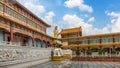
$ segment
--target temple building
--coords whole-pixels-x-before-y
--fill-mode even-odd
[[[44,48],[50,46],[50,43],[53,39],[54,38],[46,34],[46,29],[51,26],[50,25],[46,23],[37,16],[22,5],[18,2],[15,0],[0,0],[0,42],[4,41],[5,42],[18,43],[22,46],[27,46],[42,47]]]
[[[77,49],[81,50],[80,51],[80,54],[83,55],[90,55],[88,54],[92,55],[90,54],[95,55],[120,55],[120,32],[115,33],[99,34],[94,35],[82,36],[82,28],[80,27],[77,28],[63,29],[62,29],[60,33],[61,34],[61,38],[60,39],[62,43],[62,48],[69,48],[73,50],[73,51]]]

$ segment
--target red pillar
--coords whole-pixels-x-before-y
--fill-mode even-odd
[[[34,38],[32,38],[32,45],[34,48]]]
[[[13,38],[13,26],[14,25],[10,24],[10,41],[13,42],[14,41]]]
[[[32,38],[32,45],[34,48],[34,33],[33,31]]]

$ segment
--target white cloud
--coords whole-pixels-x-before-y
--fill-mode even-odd
[[[48,12],[46,16],[45,16],[43,20],[49,24],[51,25],[53,22],[53,18],[55,15],[55,13],[51,11],[49,12]]]
[[[31,0],[27,1],[28,0],[16,0],[19,2],[31,11],[35,14],[39,16],[40,18],[39,14],[40,15],[46,11],[44,6],[40,4],[36,4],[39,3],[39,0],[33,0],[35,1]]]
[[[34,13],[39,15],[40,14],[45,12],[45,10],[44,6],[40,5],[36,5],[28,2],[28,4],[26,1],[25,6],[26,7]]]
[[[66,22],[66,25],[67,23],[69,28],[74,27],[79,27],[79,26],[84,24],[84,22],[82,18],[80,18],[76,15],[74,15],[76,14],[72,15],[67,14],[63,16],[63,21]]]
[[[63,17],[63,23],[62,23],[64,27],[61,28],[68,28],[77,27],[81,26],[82,28],[83,35],[99,34],[107,33],[120,32],[120,13],[110,12],[106,12],[107,15],[111,17],[111,23],[107,24],[102,28],[98,28],[93,26],[92,24],[84,22],[84,19],[81,18],[74,14],[73,15],[67,14],[66,13]],[[89,18],[91,19],[92,18],[93,21],[94,17],[93,17]]]
[[[89,17],[86,13],[84,16],[85,17]]]
[[[94,22],[96,20],[94,19],[96,18],[92,17],[90,18],[89,18],[88,22]]]
[[[111,17],[111,25],[110,23],[111,27],[110,25],[111,31],[112,32],[120,32],[120,13],[110,12],[106,12],[107,15]]]
[[[93,8],[91,6],[84,4],[84,1],[82,0],[68,0],[64,2],[66,7],[71,8],[77,7],[82,11],[93,12]]]
[[[53,21],[53,16],[54,18],[55,14],[53,11],[49,11],[51,12],[46,13],[46,15],[43,19],[45,22],[51,25],[51,26],[52,27],[47,29],[47,34],[51,35],[52,36],[53,36],[53,32],[55,25]]]
[[[95,27],[91,24],[84,22],[84,19],[81,18],[74,14],[73,15],[65,14],[63,17],[63,21],[65,22],[61,23],[63,27],[61,28],[69,28],[78,27],[82,26],[82,29],[83,35],[87,35],[96,34],[105,33],[109,33],[109,26],[108,25],[105,27],[104,27],[101,29]]]
[[[120,13],[110,12],[112,13],[108,12],[104,12],[109,16],[114,17],[120,17]]]

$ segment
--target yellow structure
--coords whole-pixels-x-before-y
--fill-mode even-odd
[[[63,60],[63,56],[62,49],[60,48],[55,48],[53,51],[54,55],[53,53],[53,59],[51,60],[56,61],[62,61]]]
[[[61,56],[53,56],[53,61],[62,61],[63,60]]]
[[[53,45],[57,46],[57,42],[58,36],[58,28],[59,27],[55,26],[54,31],[54,38]]]
[[[65,57],[67,59],[71,59],[71,58],[70,54],[66,54]]]
[[[100,34],[86,36],[82,36],[82,31],[81,27],[78,27],[78,28],[62,29],[61,33],[60,31],[61,37],[60,39],[62,43],[62,48],[71,48],[74,52],[74,50],[78,49],[80,50],[80,54],[83,55],[89,55],[87,54],[94,55],[112,55],[112,54],[116,55],[120,55],[119,52],[120,54],[120,32],[116,33]]]
[[[64,50],[65,58],[66,59],[71,59],[72,57],[72,50],[70,49],[66,49]]]
[[[59,27],[55,26],[54,31],[54,38],[58,38],[58,28]]]

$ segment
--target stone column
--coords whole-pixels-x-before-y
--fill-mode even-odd
[[[13,36],[13,26],[10,22],[10,41],[13,42],[14,41]]]
[[[32,34],[32,45],[34,48],[34,39],[35,41],[34,36],[34,31]]]
[[[32,45],[34,48],[34,38],[32,38]]]

